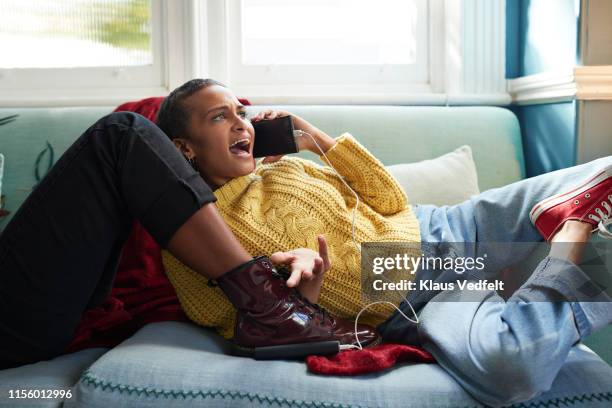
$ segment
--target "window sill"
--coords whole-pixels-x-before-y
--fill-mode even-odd
[[[344,93],[320,92],[311,92],[307,94],[271,93],[262,93],[239,89],[233,89],[236,95],[249,100],[252,104],[263,105],[273,105],[277,104],[294,105],[310,104],[315,105],[417,105],[440,106],[450,105],[454,106],[473,105],[505,106],[511,104],[511,97],[509,93],[493,93],[473,94],[463,93],[452,94],[425,92],[348,92]],[[31,91],[5,90],[0,97],[0,107],[36,107],[59,106],[115,106],[128,101],[157,96],[164,96],[168,94],[168,90],[163,87],[153,87],[149,88],[117,89],[64,90],[60,92],[56,90],[43,90],[35,92]]]
[[[272,105],[276,104],[291,105],[301,105],[306,104],[321,105],[420,105],[437,106],[454,105],[480,105],[503,106],[509,105],[512,97],[507,93],[485,94],[455,94],[433,93],[394,93],[328,94],[290,95],[271,95],[237,92],[240,97],[248,99],[254,105]]]
[[[28,90],[8,89],[2,90],[0,97],[0,107],[37,107],[60,106],[114,106],[128,101],[157,96],[164,96],[168,94],[168,89],[164,87],[144,87],[140,88],[79,89],[67,90],[48,89],[44,90]]]

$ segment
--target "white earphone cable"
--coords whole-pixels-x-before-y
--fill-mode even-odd
[[[356,212],[360,202],[360,199],[358,195],[350,186],[338,172],[331,163],[327,156],[315,139],[310,133],[300,130],[294,130],[294,137],[301,137],[305,135],[309,136],[315,145],[321,153],[327,164],[346,187],[352,192],[356,199],[356,203],[352,211],[352,240],[357,250],[361,255],[361,247],[356,238],[355,230]],[[391,302],[387,301],[376,301],[368,304],[361,309],[356,316],[354,325],[355,335],[358,345],[356,346],[351,344],[347,345],[340,345],[340,350],[357,349],[362,350],[363,347],[358,337],[358,320],[362,313],[371,306],[377,304],[388,304],[395,308],[405,319],[415,324],[419,323],[418,316],[410,302],[403,296],[404,300],[410,308],[415,318],[414,320],[405,315],[401,309]],[[385,279],[384,275],[380,275]]]

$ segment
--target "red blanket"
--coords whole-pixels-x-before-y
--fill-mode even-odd
[[[402,362],[411,362],[434,363],[435,361],[432,355],[425,350],[417,347],[407,345],[393,344],[388,343],[376,346],[369,349],[359,350],[351,350],[343,351],[331,357],[317,356],[307,356],[306,361],[309,370],[315,374],[328,375],[339,375],[348,376],[364,374],[382,371],[390,368]]]

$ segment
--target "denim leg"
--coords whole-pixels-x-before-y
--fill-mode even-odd
[[[541,244],[543,238],[531,223],[529,217],[530,210],[537,202],[571,188],[612,162],[612,156],[581,165],[530,178],[502,187],[486,191],[477,196],[456,205],[450,206],[417,205],[413,208],[420,227],[423,253],[427,256],[444,257],[449,255],[477,257],[487,254],[485,278],[495,276],[500,270],[525,258]],[[413,344],[420,344],[416,335],[417,327],[396,312],[385,322],[377,328],[387,340]],[[464,278],[453,271],[419,270],[415,280],[431,280],[442,283],[453,282]],[[406,297],[417,312],[440,292],[434,291],[410,291]],[[405,313],[411,313],[411,309],[403,301],[400,307]],[[448,252],[447,243],[455,243],[452,254]]]
[[[612,321],[612,300],[603,292],[590,302],[584,302],[578,290],[590,281],[580,268],[568,262],[547,257],[540,264],[525,284],[506,302],[495,291],[469,292],[454,291],[409,293],[408,298],[417,309],[421,309],[419,326],[406,322],[397,312],[379,328],[385,339],[423,345],[461,385],[479,400],[492,405],[501,405],[529,399],[549,388],[574,344]],[[495,274],[501,269],[529,255],[542,238],[529,220],[530,209],[539,201],[571,188],[612,162],[612,157],[607,157],[586,164],[528,179],[500,188],[487,191],[461,204],[443,207],[417,205],[415,212],[420,224],[422,241],[428,243],[466,242],[480,244],[462,246],[460,256],[480,256],[487,251],[497,255],[487,261],[487,274]],[[418,271],[417,279],[430,279],[440,282],[457,282],[460,278],[452,271]],[[508,251],[491,251],[487,243],[525,243],[504,246]],[[440,256],[439,247],[426,245],[426,255]],[[404,303],[402,311],[410,312]]]
[[[129,233],[134,219],[138,219],[160,245],[165,246],[176,230],[204,204],[215,200],[211,190],[160,129],[151,122],[137,114],[122,112],[105,116],[90,128],[67,150],[21,206],[0,237],[0,368],[17,365],[52,357],[61,353],[70,340],[83,312],[95,295],[110,290],[123,245]]]
[[[466,250],[461,256],[481,256],[486,252],[489,256],[487,264],[492,273],[528,256],[543,239],[530,221],[529,213],[534,205],[543,199],[568,190],[577,185],[606,166],[612,164],[612,155],[588,163],[548,173],[519,181],[503,187],[488,190],[462,203],[452,206],[437,207],[430,205],[417,205],[415,211],[421,230],[421,240],[426,243],[452,242],[461,243],[478,243],[478,245],[465,245]],[[520,245],[497,245],[497,243],[518,243],[524,243]]]
[[[575,286],[580,282],[585,282],[589,279],[580,268],[569,262],[547,256],[538,266],[527,282],[506,302],[494,291],[470,292],[468,301],[463,301],[467,293],[458,289],[440,293],[424,307],[420,315],[419,336],[421,344],[434,355],[439,363],[469,392],[480,401],[493,406],[504,405],[526,400],[550,389],[552,383],[566,359],[571,347],[594,330],[612,321],[612,300],[603,292],[590,303],[576,302]]]

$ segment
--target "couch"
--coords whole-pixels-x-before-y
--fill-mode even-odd
[[[92,348],[26,366],[0,371],[0,406],[162,407],[177,406],[225,407],[230,406],[319,407],[481,407],[445,371],[435,364],[404,364],[386,372],[355,377],[326,377],[309,374],[303,361],[256,361],[227,355],[228,343],[210,330],[186,322],[160,322],[147,325],[115,348]],[[524,177],[524,160],[518,119],[507,109],[489,107],[309,106],[290,106],[285,108],[309,120],[333,136],[348,130],[387,165],[430,159],[467,144],[471,146],[481,191],[510,183]],[[19,113],[19,120],[0,128],[0,152],[5,155],[5,173],[2,191],[6,198],[5,207],[13,213],[27,196],[38,175],[44,174],[51,158],[47,143],[52,146],[56,160],[78,135],[98,118],[111,111],[111,107],[79,107],[75,108],[36,108],[0,109],[0,117]],[[612,331],[594,335],[592,343],[580,344],[573,348],[550,391],[516,407],[612,406],[612,368],[609,364]],[[70,398],[40,399],[9,399],[8,390],[70,389]],[[588,344],[608,359],[608,363],[589,348]],[[254,111],[265,107],[255,106],[248,108]],[[8,222],[6,217],[0,223],[0,228]]]

